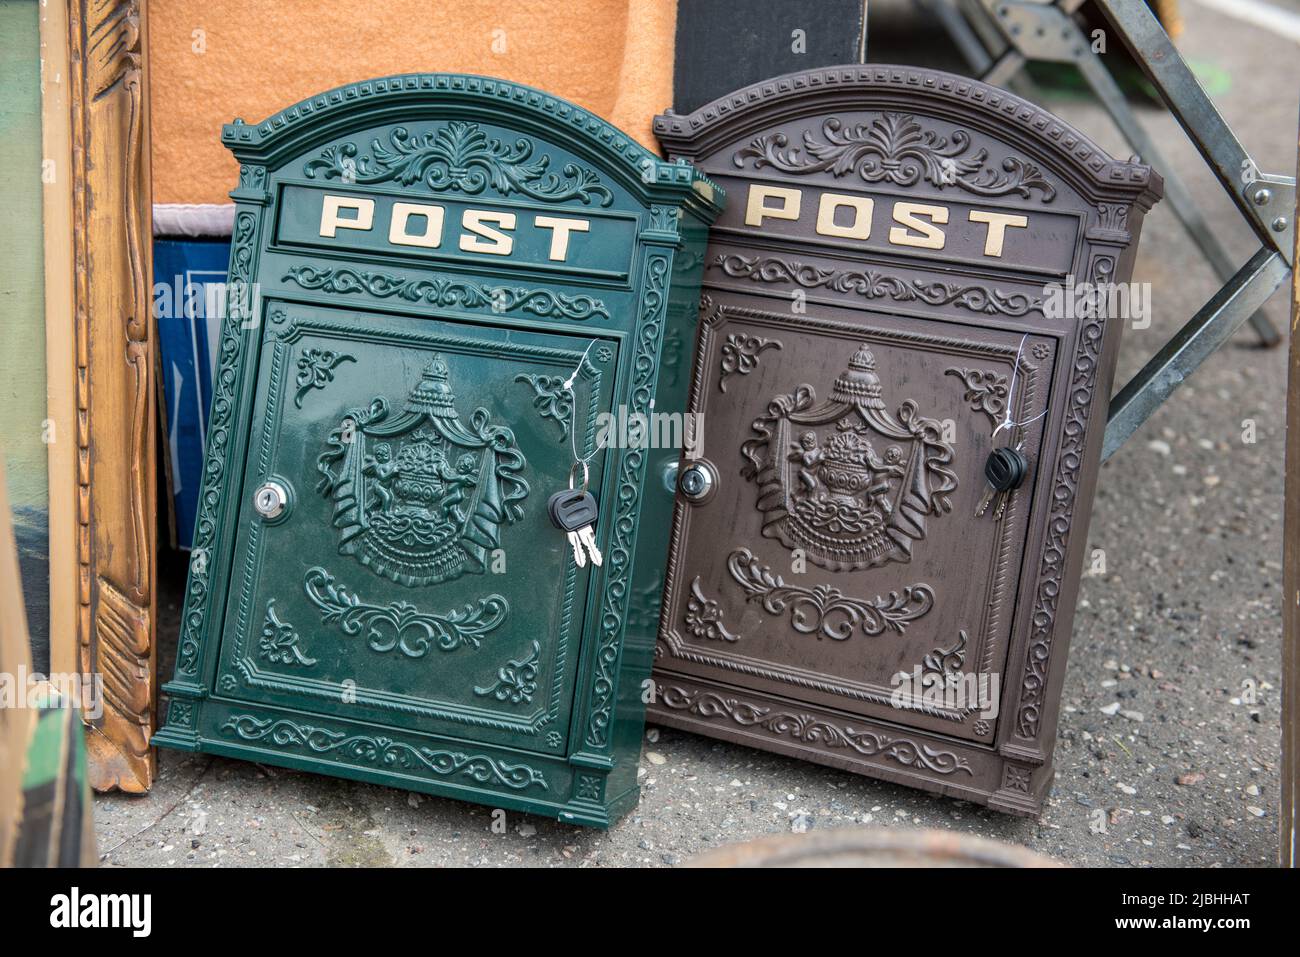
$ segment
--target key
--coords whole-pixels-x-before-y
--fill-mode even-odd
[[[1011,493],[1022,484],[1028,472],[1029,464],[1022,451],[1022,445],[1018,445],[1014,448],[1004,446],[996,448],[990,453],[986,461],[984,471],[988,486],[980,500],[975,513],[976,517],[982,516],[995,497],[999,499],[994,515],[995,520],[1001,518]]]
[[[994,510],[993,517],[994,521],[1000,520],[1004,513],[1011,495],[1010,490],[999,493],[998,502]]]
[[[579,537],[586,549],[593,565],[600,566],[603,564],[603,557],[595,541],[594,534],[594,530],[591,525],[587,525],[578,530]]]
[[[575,562],[580,568],[586,566],[589,557],[593,565],[602,565],[603,558],[595,542],[593,526],[598,517],[597,503],[590,493],[582,489],[565,489],[552,494],[548,500],[547,511],[554,525],[565,533],[573,549]]]

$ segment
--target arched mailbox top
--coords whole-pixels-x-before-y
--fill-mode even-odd
[[[867,65],[824,68],[794,73],[759,82],[707,104],[688,115],[665,114],[655,118],[654,133],[672,155],[695,160],[740,139],[807,116],[830,117],[837,111],[875,110],[932,117],[955,124],[963,131],[975,131],[1023,151],[1026,159],[1040,163],[1082,195],[1094,201],[1116,200],[1149,208],[1163,193],[1161,176],[1139,162],[1116,161],[1083,134],[1030,102],[979,81],[942,72],[890,65]],[[975,176],[1025,175],[1026,171],[989,156],[984,170],[973,171]],[[941,163],[945,149],[957,163],[972,159],[957,149],[962,137],[951,137],[931,155]],[[804,142],[777,142],[774,147],[807,151]],[[887,139],[874,145],[906,151],[907,144],[896,139],[891,144]],[[915,141],[923,153],[928,146],[922,139]]]
[[[531,87],[487,77],[458,74],[428,73],[389,76],[350,84],[308,98],[254,125],[238,120],[223,127],[222,140],[241,163],[276,170],[341,138],[388,124],[403,128],[399,135],[410,148],[421,149],[426,131],[413,126],[423,119],[485,125],[551,143],[594,165],[644,205],[655,203],[697,204],[706,219],[712,219],[722,206],[722,191],[689,165],[666,162],[593,113],[570,102]],[[558,165],[533,151],[530,143],[493,142],[484,145],[508,161],[504,179],[487,184],[505,186],[498,192],[521,192],[509,178],[516,174],[535,184],[560,183],[552,192],[554,200],[608,206],[609,187],[592,179],[589,171],[559,161]],[[342,144],[337,156],[321,160],[364,160],[366,143]],[[389,142],[380,147],[401,150],[402,144]],[[415,174],[421,157],[405,168]],[[424,158],[436,161],[434,152]]]

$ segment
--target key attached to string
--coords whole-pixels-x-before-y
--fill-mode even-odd
[[[994,499],[999,500],[994,512],[994,520],[1001,518],[1011,493],[1022,484],[1029,471],[1029,463],[1023,452],[1023,441],[1014,448],[1004,446],[996,448],[990,453],[985,463],[984,472],[988,485],[976,508],[975,517],[982,516]]]
[[[548,498],[547,509],[553,524],[565,533],[572,550],[575,563],[579,568],[585,567],[589,560],[594,567],[602,565],[603,557],[596,543],[594,529],[599,513],[597,502],[588,490],[590,460],[602,450],[600,443],[585,456],[577,455],[576,428],[569,430],[570,447],[573,453],[573,464],[570,469],[568,488],[554,493]],[[596,340],[592,340],[574,370],[561,385],[571,403],[576,403],[573,387],[582,365]],[[580,469],[582,476],[581,488],[575,488],[575,478]]]
[[[997,502],[993,516],[995,520],[1001,519],[1013,494],[1024,482],[1030,470],[1030,463],[1024,452],[1024,428],[1047,415],[1046,408],[1031,418],[1018,422],[1014,420],[1012,413],[1014,402],[1019,396],[1017,389],[1022,355],[1028,337],[1027,333],[1022,336],[1012,368],[1012,374],[1005,398],[1005,416],[992,433],[992,439],[996,441],[999,434],[1005,430],[1008,434],[1008,441],[1014,441],[1017,434],[1023,436],[1014,446],[1004,445],[993,448],[984,465],[984,475],[988,484],[976,507],[975,518],[982,516],[996,498]]]
[[[570,472],[569,488],[555,492],[549,498],[547,504],[548,513],[554,525],[565,533],[573,552],[575,564],[581,569],[589,561],[595,566],[603,565],[603,557],[595,541],[594,527],[599,515],[598,506],[595,499],[587,489],[589,475],[586,462],[578,462]],[[583,480],[581,488],[574,488],[574,473],[580,465],[582,470]]]

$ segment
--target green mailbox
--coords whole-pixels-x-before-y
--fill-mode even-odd
[[[721,192],[688,165],[666,163],[602,120],[571,103],[514,83],[465,75],[419,74],[371,80],[314,96],[256,125],[228,124],[222,138],[240,162],[227,297],[193,553],[166,720],[154,743],[316,771],[542,814],[573,823],[606,827],[637,801],[636,768],[679,449],[658,446],[664,431],[644,426],[684,408],[706,233],[722,202]],[[554,525],[547,506],[555,492],[584,485],[598,506],[586,543]]]

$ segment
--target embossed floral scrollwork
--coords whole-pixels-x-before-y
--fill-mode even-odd
[[[279,619],[274,608],[274,598],[268,601],[262,630],[258,645],[258,653],[265,660],[273,664],[310,666],[316,664],[316,659],[308,658],[299,647],[300,635],[294,627]]]
[[[736,168],[743,168],[746,159],[753,159],[755,168],[770,167],[792,175],[828,172],[837,177],[856,172],[867,184],[884,182],[905,187],[914,185],[923,179],[940,190],[951,185],[981,196],[1000,196],[1014,193],[1029,199],[1033,190],[1039,190],[1045,203],[1054,199],[1055,189],[1035,164],[1012,156],[1001,161],[1002,172],[987,166],[988,152],[985,148],[966,156],[972,137],[959,128],[946,137],[926,128],[912,115],[885,111],[868,122],[849,126],[837,116],[826,119],[822,126],[820,139],[809,130],[802,133],[802,147],[789,147],[789,135],[779,132],[758,137],[732,155]]]
[[[691,586],[691,594],[687,602],[687,609],[683,619],[688,631],[696,639],[717,640],[728,642],[736,642],[738,637],[727,630],[722,623],[723,611],[718,601],[705,596],[701,588],[699,576],[696,576]]]
[[[445,308],[490,309],[496,314],[518,310],[545,318],[564,318],[582,321],[596,317],[609,318],[609,312],[604,302],[587,295],[568,295],[541,288],[500,285],[496,286],[450,277],[410,278],[388,273],[340,267],[321,269],[308,265],[290,267],[283,277],[285,282],[293,282],[305,289],[338,294],[366,294],[379,298],[393,297],[412,303],[420,302]]]
[[[520,373],[515,376],[515,382],[527,382],[534,391],[533,406],[541,417],[555,421],[561,427],[560,441],[568,438],[572,423],[574,395],[572,389],[566,385],[566,380],[563,376],[538,374]]]
[[[944,374],[959,378],[965,386],[963,400],[970,404],[972,411],[987,416],[993,427],[997,427],[1007,407],[1008,389],[1008,375],[991,370],[985,370],[961,367],[948,367]]]
[[[541,650],[540,642],[534,640],[528,653],[516,659],[508,660],[507,664],[498,669],[496,682],[488,686],[474,688],[474,694],[483,697],[492,697],[499,701],[506,702],[511,704],[530,703],[537,688],[537,681]]]
[[[775,736],[782,736],[829,749],[847,748],[868,757],[880,756],[907,767],[923,769],[945,775],[960,771],[973,776],[968,760],[955,753],[880,732],[856,730],[850,726],[842,726],[810,714],[781,711],[706,691],[694,691],[666,685],[661,689],[660,702],[669,709],[683,711],[707,719],[723,718],[743,727],[756,727]]]
[[[356,636],[365,632],[366,643],[374,652],[385,653],[395,649],[409,658],[422,658],[432,647],[448,653],[465,646],[478,647],[482,638],[504,622],[510,607],[503,596],[492,594],[444,614],[422,613],[412,603],[400,601],[381,606],[365,603],[321,567],[312,567],[304,578],[304,589],[309,600],[320,609],[323,624],[338,624],[345,635]]]
[[[510,144],[489,136],[476,122],[454,121],[436,129],[414,134],[400,125],[390,132],[386,146],[377,138],[371,141],[370,156],[360,155],[358,147],[351,142],[325,148],[318,158],[306,162],[303,172],[309,178],[335,178],[362,184],[394,182],[404,186],[423,185],[436,192],[457,191],[476,196],[489,188],[504,197],[518,192],[533,199],[556,202],[575,199],[586,204],[611,205],[614,196],[595,171],[573,162],[565,163],[559,172],[552,171],[550,155],[533,156],[533,144],[522,136]]]
[[[887,597],[864,600],[848,596],[832,586],[821,584],[809,588],[787,584],[767,566],[762,565],[747,548],[738,548],[728,557],[728,569],[733,578],[747,594],[747,601],[758,601],[769,614],[780,617],[788,610],[792,627],[798,632],[841,641],[849,639],[859,628],[866,636],[877,636],[888,630],[902,635],[909,623],[927,614],[934,605],[934,592],[930,586],[922,583],[906,587],[902,592],[890,592]]]
[[[793,284],[810,289],[822,288],[835,293],[857,295],[869,300],[885,298],[898,302],[920,301],[932,306],[953,306],[988,315],[1005,315],[1018,317],[1043,308],[1043,299],[1020,293],[1007,292],[978,283],[928,281],[912,277],[900,277],[874,269],[849,269],[829,268],[774,256],[749,256],[733,253],[719,254],[709,263],[712,268],[720,269],[730,277],[771,284]]]
[[[726,392],[726,378],[733,374],[747,375],[757,367],[760,353],[767,349],[783,349],[782,343],[777,340],[741,333],[733,333],[728,335],[720,349],[720,374],[718,382],[720,392]]]
[[[247,714],[231,716],[221,727],[221,731],[247,741],[263,741],[281,748],[298,747],[319,754],[337,753],[343,760],[355,763],[378,764],[387,768],[424,769],[443,776],[458,774],[480,783],[496,783],[519,791],[534,785],[548,791],[548,785],[542,773],[524,764],[511,764],[493,757],[417,746],[385,736],[353,735],[299,723],[290,719],[261,719]]]
[[[968,633],[964,630],[960,630],[958,639],[954,645],[948,649],[936,648],[923,657],[922,664],[922,674],[933,674],[941,676],[947,676],[959,674],[965,662]]]
[[[298,387],[294,399],[295,407],[301,408],[304,396],[314,389],[322,388],[334,380],[334,371],[342,362],[356,362],[353,356],[333,351],[311,348],[304,351],[297,361],[298,372],[294,383]]]

